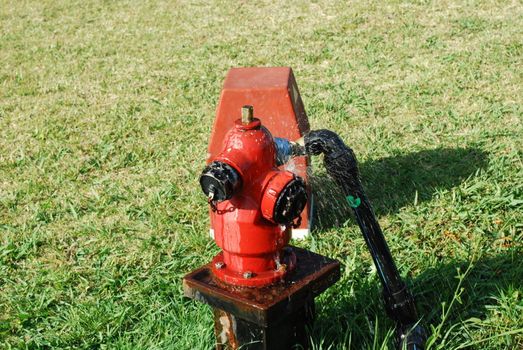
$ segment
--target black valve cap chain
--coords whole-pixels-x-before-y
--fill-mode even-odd
[[[200,179],[200,184],[203,192],[208,197],[210,201],[218,202],[230,199],[233,195],[241,186],[241,178],[237,171],[229,165],[223,162],[214,161],[207,166],[202,172]]]
[[[285,187],[278,197],[275,204],[273,218],[274,222],[281,224],[290,224],[295,218],[299,217],[307,202],[307,193],[305,184],[302,178],[294,175],[294,179],[289,182]]]

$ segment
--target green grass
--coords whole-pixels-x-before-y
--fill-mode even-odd
[[[328,128],[339,132],[359,157],[364,181],[401,272],[417,296],[420,313],[431,330],[431,349],[521,349],[523,345],[523,92],[523,6],[518,2],[350,2],[279,3],[99,1],[0,1],[0,349],[210,349],[213,345],[211,312],[207,306],[182,298],[181,276],[209,260],[218,251],[208,236],[207,205],[196,182],[206,156],[206,147],[222,82],[229,68],[237,66],[292,66],[313,128]],[[316,349],[392,349],[392,324],[384,314],[378,279],[363,240],[343,201],[333,206],[330,197],[340,200],[317,162],[315,180],[320,204],[318,231],[300,245],[342,261],[342,279],[317,300],[318,319],[312,334]]]

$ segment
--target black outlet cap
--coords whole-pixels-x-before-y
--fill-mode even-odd
[[[301,214],[307,202],[307,193],[305,183],[302,178],[295,176],[285,187],[276,200],[273,218],[274,222],[281,224],[287,224],[291,222]]]
[[[227,163],[215,161],[206,166],[200,177],[200,183],[202,190],[208,198],[212,192],[212,199],[216,201],[222,201],[230,199],[233,195],[241,186],[241,178],[237,171]]]

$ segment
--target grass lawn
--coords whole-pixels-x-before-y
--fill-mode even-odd
[[[206,157],[206,147],[222,82],[229,68],[237,66],[292,66],[313,128],[328,128],[339,132],[360,158],[363,180],[401,272],[416,295],[420,312],[431,330],[430,349],[523,349],[523,3],[516,1],[494,2],[418,1],[380,3],[323,1],[310,3],[227,1],[0,1],[0,349],[209,349],[213,347],[212,320],[208,306],[182,298],[182,275],[208,261],[218,250],[208,235],[207,205],[197,181]],[[317,161],[314,180],[319,201],[318,228],[308,240],[295,243],[342,261],[342,279],[317,300],[318,319],[311,335],[317,349],[392,349],[391,334],[393,327],[382,306],[379,282],[359,230],[332,186]]]

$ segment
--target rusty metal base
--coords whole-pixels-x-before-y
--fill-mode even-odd
[[[186,275],[183,280],[185,296],[201,301],[210,305],[214,308],[215,320],[215,332],[217,339],[217,349],[239,349],[252,350],[257,349],[286,350],[296,348],[309,349],[308,339],[306,328],[311,326],[314,318],[314,298],[336,282],[340,276],[339,262],[297,247],[290,247],[297,256],[297,268],[287,276],[286,280],[268,287],[258,288],[235,287],[221,282],[212,275],[212,267],[210,263],[199,268]]]
[[[222,310],[214,308],[216,344],[216,349],[220,350],[239,349],[259,350],[278,349],[309,349],[309,339],[307,331],[312,326],[314,318],[314,300],[307,303],[301,308],[290,314],[283,316],[281,320],[267,327],[258,325],[244,320]]]

